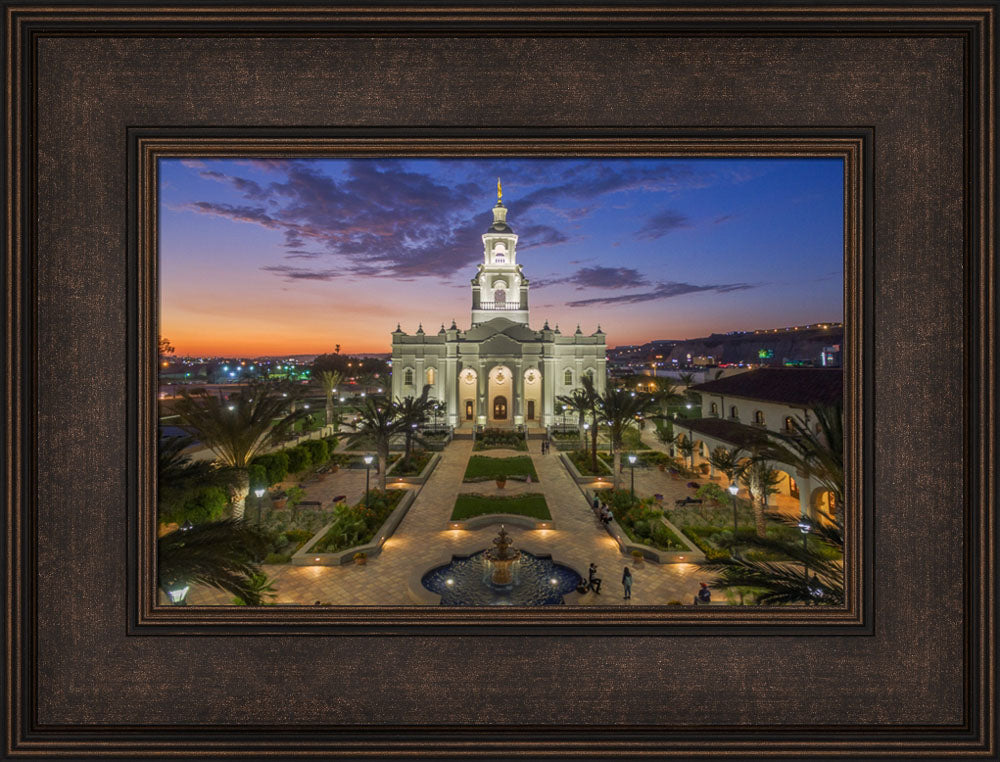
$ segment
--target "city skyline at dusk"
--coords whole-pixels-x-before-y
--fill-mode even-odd
[[[440,323],[469,327],[470,279],[483,255],[480,237],[489,225],[499,175],[510,224],[519,237],[516,257],[530,283],[531,325],[559,324],[563,332],[605,330],[609,347],[660,338],[683,339],[724,332],[843,320],[843,168],[840,159],[378,159],[286,160],[173,159],[160,161],[160,335],[168,337],[180,356],[320,354],[340,345],[343,353],[388,353],[391,332],[399,322],[404,330],[436,332]]]

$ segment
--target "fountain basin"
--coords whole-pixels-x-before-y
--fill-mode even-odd
[[[425,573],[421,580],[423,588],[440,596],[440,605],[451,606],[525,606],[558,605],[565,603],[564,596],[575,592],[582,578],[578,573],[569,567],[555,562],[549,556],[535,555],[522,549],[510,584],[494,584],[490,581],[492,569],[484,551],[465,556],[453,556],[449,564],[436,567]]]

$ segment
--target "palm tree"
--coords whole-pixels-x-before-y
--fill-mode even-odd
[[[343,381],[343,375],[340,371],[322,370],[315,378],[324,392],[326,399],[326,425],[329,426],[335,423],[334,408],[334,395]]]
[[[417,432],[417,427],[426,421],[434,402],[427,397],[432,386],[428,384],[423,387],[421,394],[417,397],[409,396],[401,400],[397,399],[394,403],[399,415],[403,418],[405,425],[404,429],[405,441],[405,450],[404,459],[409,459],[414,440],[423,445],[424,441]]]
[[[679,439],[677,443],[677,447],[685,458],[689,459],[690,467],[694,470],[694,455],[696,447],[695,446],[694,440],[689,437],[684,437],[683,439]]]
[[[677,441],[677,436],[674,431],[673,424],[669,419],[663,417],[659,422],[656,432],[656,438],[660,443],[669,448],[669,455],[672,457],[674,453],[674,448]]]
[[[584,375],[581,379],[583,386],[583,393],[586,394],[588,411],[591,417],[591,441],[592,445],[591,450],[592,462],[591,466],[593,473],[599,473],[597,461],[597,444],[599,429],[599,417],[600,396],[598,393],[592,376],[588,375]]]
[[[745,462],[741,463],[742,455],[743,452],[741,448],[728,449],[722,446],[714,448],[710,455],[709,461],[713,468],[723,474],[729,484],[734,484],[746,466]]]
[[[280,441],[298,419],[304,416],[304,412],[289,412],[290,399],[281,395],[272,384],[252,384],[243,388],[242,392],[226,401],[202,392],[190,393],[184,390],[174,409],[181,419],[181,427],[213,452],[218,461],[234,470],[233,486],[230,493],[234,519],[241,519],[244,514],[246,497],[249,491],[249,464],[252,459]]]
[[[677,405],[683,403],[686,399],[684,395],[677,391],[676,387],[666,382],[664,387],[656,392],[655,396],[661,407],[661,413],[665,415],[669,412],[669,408],[673,405]]]
[[[819,433],[810,427],[808,418],[791,420],[792,430],[786,433],[769,432],[780,452],[778,459],[815,478],[834,495],[834,514],[842,517],[842,508],[844,504],[844,457],[843,412],[842,404],[812,409],[819,428]]]
[[[766,532],[766,518],[767,502],[769,495],[777,493],[775,486],[780,480],[780,474],[771,466],[767,457],[758,452],[754,452],[740,475],[742,483],[747,487],[755,519],[757,537],[764,537]]]
[[[376,396],[364,398],[362,405],[357,409],[357,420],[348,425],[356,432],[348,436],[348,446],[359,442],[370,443],[375,448],[379,464],[379,486],[383,492],[386,488],[386,472],[390,446],[392,438],[410,428],[410,422],[403,418],[397,405],[385,398]]]
[[[590,412],[591,408],[589,395],[583,389],[574,389],[570,395],[560,395],[556,400],[576,414],[578,419],[578,427],[581,443],[586,451],[584,423],[586,415]]]
[[[844,605],[844,581],[842,563],[844,543],[842,522],[834,516],[822,514],[827,521],[810,529],[813,541],[805,548],[791,532],[782,537],[766,536],[741,537],[740,541],[750,553],[741,555],[697,562],[701,568],[719,573],[711,586],[716,589],[739,588],[753,588],[759,604],[803,604]],[[798,528],[799,518],[780,514],[768,513],[767,520],[775,524]],[[753,551],[763,552],[780,561],[748,560],[747,555],[755,555]]]
[[[157,544],[158,586],[166,593],[193,583],[205,584],[228,592],[240,598],[249,605],[261,605],[261,594],[254,576],[261,574],[257,559],[263,557],[269,546],[269,537],[258,528],[239,519],[226,519],[176,530],[159,538]]]
[[[621,482],[620,465],[622,444],[626,430],[634,427],[641,430],[646,417],[655,415],[657,403],[652,395],[615,389],[606,391],[599,399],[599,409],[602,420],[608,427],[613,453],[613,489],[618,490]]]

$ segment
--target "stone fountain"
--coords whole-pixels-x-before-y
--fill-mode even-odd
[[[482,556],[488,563],[490,571],[490,582],[495,585],[500,586],[512,585],[514,579],[513,566],[520,560],[521,552],[513,546],[513,541],[505,531],[505,527],[501,524],[499,534],[493,541],[494,547],[487,549]]]

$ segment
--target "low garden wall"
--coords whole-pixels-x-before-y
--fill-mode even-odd
[[[449,520],[447,526],[450,529],[476,530],[494,524],[502,524],[534,530],[555,528],[555,522],[550,519],[539,519],[518,514],[497,513],[482,515],[460,520]]]
[[[585,475],[581,474],[574,464],[566,454],[560,453],[559,458],[571,476],[578,485],[584,484],[588,485],[600,481],[606,481],[611,479],[611,465],[606,463],[599,455],[598,460],[608,466],[609,470],[609,474],[605,475]]]
[[[375,533],[371,542],[365,545],[357,546],[332,553],[311,553],[311,548],[324,537],[334,524],[333,520],[323,526],[303,547],[292,556],[291,563],[297,566],[336,566],[353,562],[353,558],[356,553],[363,552],[370,558],[379,554],[386,539],[390,537],[402,521],[411,506],[423,487],[409,490],[400,502]]]

